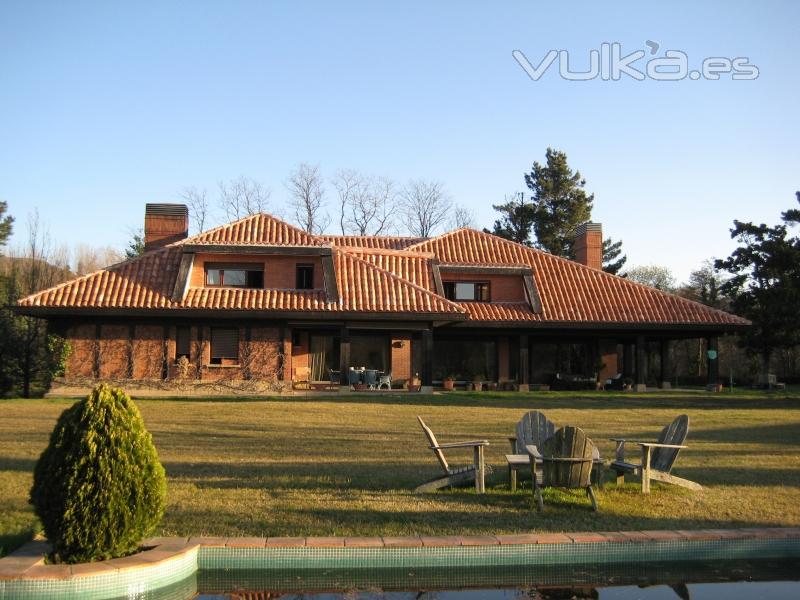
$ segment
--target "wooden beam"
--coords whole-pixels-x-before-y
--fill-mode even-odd
[[[439,271],[447,273],[460,273],[494,275],[532,275],[532,268],[521,266],[479,265],[446,264],[439,264]]]
[[[335,274],[335,270],[332,255],[323,255],[321,260],[324,280],[324,288],[326,293],[327,301],[333,303],[339,303],[339,293]]]
[[[194,253],[189,252],[185,252],[182,256],[177,276],[175,282],[172,295],[172,300],[176,302],[180,302],[184,300],[188,287],[194,260]]]
[[[434,285],[436,293],[441,296],[444,296],[444,290],[441,275],[440,265],[438,259],[434,258],[435,259],[431,259],[431,265],[434,282]]]
[[[532,311],[536,314],[541,314],[543,310],[542,305],[535,282],[531,273],[523,275],[523,282],[527,299]]]
[[[519,378],[518,384],[521,386],[528,386],[529,382],[530,360],[529,355],[529,339],[528,335],[519,335],[519,364],[518,368]],[[521,391],[526,391],[526,390],[521,387]]]

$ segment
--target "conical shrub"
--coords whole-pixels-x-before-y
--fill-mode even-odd
[[[119,557],[133,553],[144,538],[152,534],[163,516],[166,488],[165,473],[149,433],[135,404],[123,390],[100,383],[89,396],[63,412],[51,435],[49,444],[35,466],[31,502],[43,525],[46,536],[53,545],[56,559],[66,563],[85,562]]]

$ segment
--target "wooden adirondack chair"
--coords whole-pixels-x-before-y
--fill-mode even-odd
[[[642,493],[650,493],[650,481],[654,480],[677,485],[694,490],[699,490],[703,487],[692,481],[675,476],[670,473],[673,466],[681,449],[688,448],[684,445],[689,429],[689,416],[684,414],[679,416],[669,425],[664,428],[658,438],[657,442],[611,438],[616,444],[616,460],[609,465],[617,474],[617,484],[624,483],[624,476],[627,471],[642,479]],[[639,445],[642,451],[641,463],[636,464],[625,461],[625,443],[633,443]]]
[[[544,441],[553,435],[556,429],[555,424],[539,411],[533,410],[525,414],[516,426],[516,435],[508,438],[512,454],[506,455],[508,466],[511,491],[516,491],[519,469],[528,468],[530,464],[530,456],[525,448],[530,445],[540,450]],[[541,482],[541,469],[539,464],[536,470],[537,476]]]
[[[545,441],[555,433],[556,425],[542,413],[536,410],[527,412],[516,426],[516,435],[508,438],[511,445],[512,454],[506,456],[508,466],[511,491],[516,491],[519,471],[530,466],[530,455],[527,450],[527,446],[534,446],[540,451]],[[604,484],[603,475],[603,463],[596,445],[593,452],[593,482],[598,484],[602,490]],[[535,473],[540,484],[542,480],[541,462],[536,462],[535,467]]]
[[[485,471],[483,447],[490,443],[486,440],[479,440],[444,444],[440,444],[431,430],[418,415],[418,420],[429,442],[430,447],[443,471],[443,474],[417,486],[414,491],[416,493],[432,491],[446,487],[462,484],[474,481],[477,493],[485,493]],[[450,467],[442,451],[444,449],[455,449],[458,448],[473,448],[473,465],[455,468]]]
[[[543,510],[542,488],[547,487],[558,487],[570,489],[584,488],[592,504],[592,510],[597,511],[597,503],[591,484],[591,476],[596,448],[591,439],[579,427],[567,426],[558,430],[544,443],[540,453],[536,447],[530,445],[526,448],[530,456],[534,498],[539,511]],[[536,463],[542,461],[542,482],[537,481],[536,472]]]

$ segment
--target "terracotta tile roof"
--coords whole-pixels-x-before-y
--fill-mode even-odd
[[[543,309],[537,320],[551,322],[591,322],[649,324],[681,324],[748,325],[748,321],[734,315],[619,277],[590,268],[581,264],[506,240],[490,234],[470,229],[460,229],[410,246],[408,250],[433,252],[442,263],[459,264],[491,264],[526,265],[531,266]]]
[[[431,253],[359,248],[347,248],[347,252],[355,255],[373,264],[382,269],[386,270],[403,279],[430,291],[435,291],[432,259],[436,257]]]
[[[466,311],[454,303],[422,287],[402,279],[396,275],[378,267],[350,252],[335,249],[334,258],[337,281],[344,309],[350,311],[366,310],[371,311],[385,311],[447,313],[458,315],[465,315]]]
[[[523,321],[540,321],[540,315],[535,314],[527,302],[463,302],[458,304],[468,312],[472,321],[514,322]]]
[[[21,299],[18,305],[34,307],[120,308],[166,308],[172,305],[171,297],[182,254],[181,248],[175,245],[149,252],[141,256],[72,280]]]
[[[189,238],[179,243],[194,244],[228,244],[269,245],[317,246],[325,245],[318,238],[271,215],[263,213],[259,213],[207,231]]]
[[[424,240],[426,238],[398,236],[353,236],[331,235],[319,235],[317,238],[323,241],[344,248],[367,248],[382,249],[401,250]]]
[[[475,323],[508,322],[624,324],[740,326],[749,324],[746,320],[706,306],[527,247],[478,231],[464,228],[432,239],[340,236],[312,236],[269,215],[254,215],[27,297],[18,302],[21,307],[57,308],[188,309],[283,311],[326,312],[417,313],[450,315],[458,321],[466,316]],[[220,288],[190,288],[182,302],[171,299],[183,252],[182,244],[239,244],[332,247],[339,302],[329,302],[322,291]],[[453,303],[436,294],[433,275],[436,259],[442,264],[461,265],[531,267],[543,309],[536,315],[526,303]]]

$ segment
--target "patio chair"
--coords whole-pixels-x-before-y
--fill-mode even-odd
[[[527,445],[532,445],[540,449],[545,440],[552,436],[555,431],[555,424],[539,411],[533,410],[525,414],[516,426],[516,435],[508,438],[512,454],[506,456],[508,467],[511,492],[517,489],[518,470],[530,466],[530,457],[526,449]],[[541,482],[541,468],[536,471]]]
[[[558,430],[544,442],[541,452],[533,445],[529,445],[527,449],[530,455],[534,498],[538,512],[543,510],[542,488],[547,487],[555,487],[571,489],[584,489],[590,500],[593,510],[597,512],[597,503],[591,483],[591,473],[594,465],[595,445],[579,427],[567,426]],[[542,467],[542,479],[540,484],[535,473],[536,464],[541,461]]]
[[[486,440],[478,440],[444,444],[439,444],[431,429],[425,423],[419,415],[417,418],[427,438],[429,445],[442,469],[442,474],[438,475],[432,479],[421,484],[414,489],[415,493],[432,491],[447,487],[466,484],[474,480],[477,492],[481,493],[485,491],[484,477],[485,473],[485,467],[483,457],[483,447],[490,443]],[[459,448],[473,448],[473,465],[454,468],[450,466],[443,453],[442,449],[456,449]]]
[[[367,386],[369,390],[375,390],[377,385],[378,379],[378,371],[374,369],[366,369],[364,372],[364,382]]]
[[[341,371],[332,369],[329,368],[329,379],[331,385],[339,385],[340,379]]]
[[[701,490],[702,486],[692,481],[671,474],[671,470],[681,449],[688,448],[684,445],[689,429],[689,416],[684,414],[679,416],[670,424],[663,429],[656,442],[651,442],[618,438],[611,438],[616,444],[616,457],[609,467],[617,472],[617,484],[624,483],[625,472],[630,472],[641,479],[642,493],[650,493],[650,481],[654,480],[672,484],[694,490]],[[637,444],[641,448],[642,458],[640,463],[630,463],[625,460],[625,443]]]
[[[391,372],[387,373],[383,373],[379,375],[378,386],[377,384],[378,389],[383,389],[386,385],[385,389],[391,390],[392,378],[392,373]]]
[[[355,386],[361,383],[362,372],[361,370],[350,367],[348,377],[348,379],[350,386]]]
[[[516,435],[508,438],[513,454],[506,455],[509,474],[510,487],[511,491],[516,491],[519,472],[528,468],[530,464],[530,455],[526,448],[533,446],[540,451],[545,441],[555,433],[556,427],[543,413],[533,410],[525,414],[516,426]],[[592,473],[593,481],[602,489],[604,484],[603,475],[603,461],[600,456],[599,449],[595,446],[593,452],[593,469]],[[535,465],[535,473],[540,484],[542,480],[542,470],[541,461]]]

